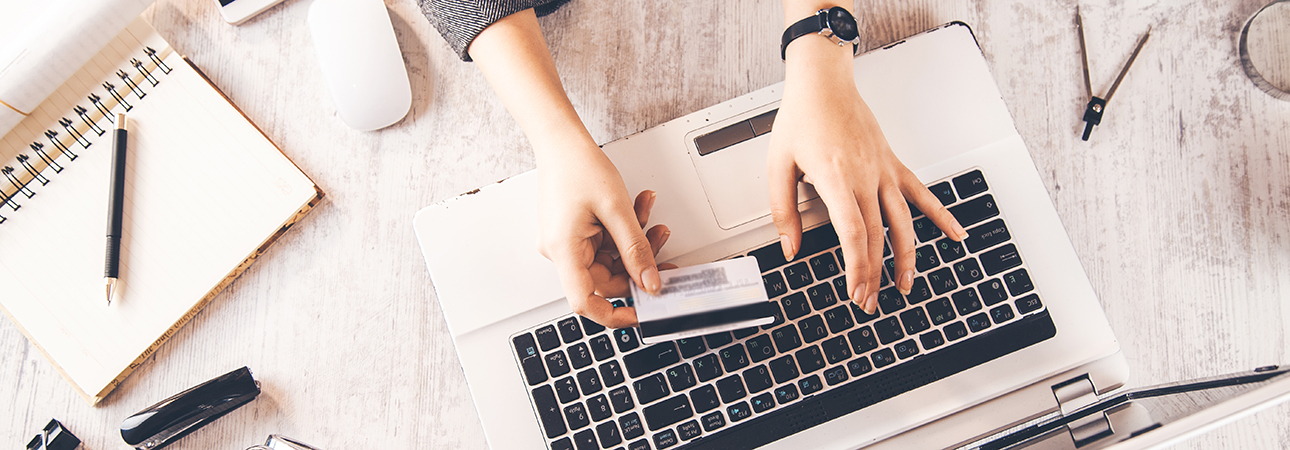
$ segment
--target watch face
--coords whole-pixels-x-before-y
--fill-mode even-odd
[[[828,23],[835,36],[844,41],[850,41],[858,38],[858,28],[857,23],[853,16],[844,8],[840,7],[834,7],[829,9],[827,16]]]

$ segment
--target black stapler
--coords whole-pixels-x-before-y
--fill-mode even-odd
[[[261,393],[259,383],[253,379],[248,367],[243,367],[184,391],[147,408],[125,419],[120,428],[123,441],[139,450],[156,450],[164,447],[256,398]]]

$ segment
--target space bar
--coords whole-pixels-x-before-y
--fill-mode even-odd
[[[783,438],[966,370],[1055,336],[1056,329],[1046,309],[1041,313],[1001,327],[991,332],[977,336],[942,350],[921,356],[889,369],[783,407],[778,410],[743,423],[730,430],[701,438],[682,447],[687,450],[696,449],[749,448],[762,446]]]

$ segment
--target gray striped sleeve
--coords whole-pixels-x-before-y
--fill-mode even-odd
[[[570,0],[417,0],[423,13],[463,61],[472,61],[467,51],[470,44],[486,27],[507,16],[523,10],[533,8],[538,16],[549,14]]]

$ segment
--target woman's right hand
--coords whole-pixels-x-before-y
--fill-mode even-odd
[[[633,203],[617,170],[599,148],[593,145],[588,149],[560,152],[561,158],[545,161],[538,169],[540,186],[539,251],[555,264],[572,311],[603,325],[614,328],[633,326],[638,322],[633,307],[614,308],[606,298],[629,296],[629,279],[653,294],[658,292],[661,283],[654,257],[671,232],[660,224],[644,231],[656,195],[651,191],[642,191]]]

